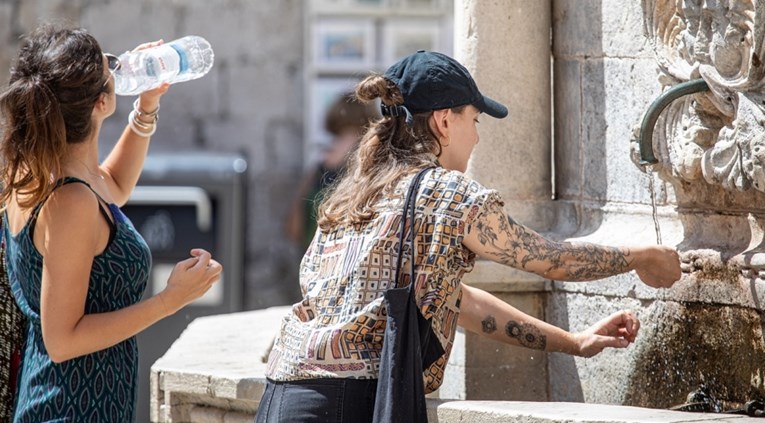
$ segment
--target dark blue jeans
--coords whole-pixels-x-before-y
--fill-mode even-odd
[[[377,379],[333,379],[327,378],[285,382],[268,381],[255,418],[256,423],[304,422],[339,423],[355,423],[372,422],[374,409],[377,383]]]

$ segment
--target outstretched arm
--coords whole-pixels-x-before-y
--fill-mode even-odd
[[[499,341],[528,348],[551,352],[561,352],[573,355],[589,357],[597,354],[607,347],[618,348],[625,348],[634,341],[640,326],[638,319],[628,311],[617,312],[597,323],[581,333],[571,333],[530,316],[524,313],[484,291],[462,284],[463,293],[458,324],[466,329]]]
[[[546,239],[534,231],[516,222],[505,213],[500,203],[487,204],[487,211],[479,216],[464,239],[463,244],[481,257],[503,264],[540,275],[545,278],[555,280],[582,281],[598,279],[634,270],[643,282],[655,288],[669,287],[680,278],[679,256],[673,247],[661,246],[611,247],[585,243],[562,243]]]

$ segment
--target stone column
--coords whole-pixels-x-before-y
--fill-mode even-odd
[[[551,2],[511,0],[497,1],[473,0],[455,0],[455,57],[469,69],[483,93],[507,106],[510,116],[500,121],[485,115],[479,126],[480,142],[472,155],[467,174],[486,186],[497,189],[506,203],[506,210],[517,220],[539,231],[548,230],[554,221],[554,212],[551,206],[551,96],[550,73],[551,49]],[[498,343],[460,329],[453,351],[444,385],[439,392],[440,398],[510,400],[548,400],[547,354]],[[481,288],[533,316],[543,319],[550,284],[539,277],[486,261],[480,261],[473,272],[464,279],[465,283]],[[511,382],[523,379],[523,384]]]
[[[455,57],[470,70],[483,94],[503,103],[509,108],[509,116],[501,121],[487,116],[482,118],[479,127],[480,142],[473,153],[468,170],[469,175],[485,185],[499,190],[507,205],[507,209],[515,219],[536,229],[547,230],[552,220],[552,211],[545,213],[541,203],[547,203],[551,197],[551,92],[550,73],[551,51],[551,3],[544,1],[507,0],[501,1],[455,0]]]

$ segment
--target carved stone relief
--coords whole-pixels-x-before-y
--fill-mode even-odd
[[[659,162],[654,169],[665,177],[679,178],[688,182],[702,180],[732,190],[746,190],[752,187],[765,193],[765,96],[764,92],[765,60],[765,3],[755,0],[642,0],[646,36],[652,41],[659,66],[659,80],[665,88],[687,81],[702,78],[707,82],[710,90],[678,99],[665,110],[655,127],[653,138],[654,151]]]

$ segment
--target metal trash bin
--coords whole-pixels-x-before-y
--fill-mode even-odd
[[[210,252],[224,267],[222,278],[204,296],[175,314],[160,321],[138,335],[139,357],[139,391],[137,421],[148,422],[150,406],[150,368],[155,361],[162,356],[191,321],[202,316],[242,311],[245,249],[244,233],[247,161],[241,155],[204,152],[150,154],[147,158],[139,182],[123,210],[146,241],[152,252],[152,272],[144,297],[159,293],[166,285],[166,281],[176,263],[188,257],[191,248],[203,248]]]

